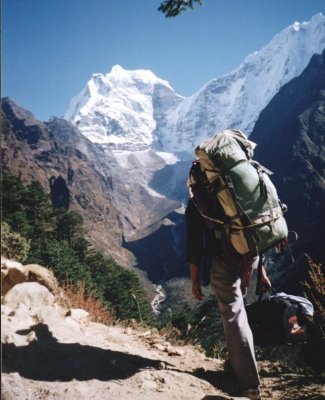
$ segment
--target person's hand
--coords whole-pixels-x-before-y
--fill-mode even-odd
[[[193,263],[190,264],[190,268],[192,287],[192,293],[194,297],[198,300],[203,300],[204,295],[203,297],[201,286],[198,279],[198,265]]]
[[[202,291],[200,283],[197,281],[192,281],[192,293],[194,297],[198,300],[202,301],[204,297],[202,293]]]

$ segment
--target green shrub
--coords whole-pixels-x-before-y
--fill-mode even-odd
[[[29,251],[30,245],[30,241],[25,238],[18,233],[12,231],[9,225],[5,222],[1,222],[1,253],[4,257],[22,262],[26,260]]]

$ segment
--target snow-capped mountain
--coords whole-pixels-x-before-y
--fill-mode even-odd
[[[281,87],[303,71],[314,53],[320,54],[325,47],[325,17],[321,14],[317,14],[308,22],[300,23],[296,22],[274,37],[269,44],[247,57],[239,67],[228,74],[209,82],[193,96],[185,98],[177,94],[167,82],[157,77],[150,71],[139,70],[127,71],[117,65],[107,74],[94,74],[83,91],[72,100],[64,117],[78,126],[82,133],[92,141],[119,150],[134,151],[148,149],[175,152],[183,151],[192,153],[195,146],[207,137],[224,128],[238,128],[250,134],[260,113]]]
[[[116,150],[143,150],[153,145],[154,138],[153,133],[157,128],[164,116],[181,101],[182,97],[177,95],[167,82],[157,77],[149,70],[142,70],[128,71],[117,65],[107,74],[94,74],[83,91],[72,100],[64,118],[76,124],[83,134],[96,143],[105,144]]]
[[[282,86],[301,73],[307,65],[314,53],[320,54],[325,47],[325,17],[319,13],[308,22],[300,23],[296,22],[274,37],[269,44],[260,50],[248,56],[238,68],[230,73],[210,82],[191,98],[181,103],[173,113],[169,115],[166,133],[174,129],[174,135],[168,136],[162,132],[161,136],[165,138],[164,149],[173,149],[177,143],[184,143],[188,150],[192,149],[198,143],[220,130],[227,128],[236,128],[250,134],[260,113]]]

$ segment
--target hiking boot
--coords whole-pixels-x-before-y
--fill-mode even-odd
[[[261,396],[259,388],[247,388],[249,389],[244,389],[243,392],[244,397],[246,397],[251,400],[261,400]]]

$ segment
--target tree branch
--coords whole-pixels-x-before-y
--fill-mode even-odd
[[[158,9],[158,11],[160,11],[164,14],[166,18],[172,17],[176,17],[177,16],[189,8],[194,9],[193,3],[195,2],[200,4],[201,6],[203,2],[203,0],[164,0],[160,5]]]

